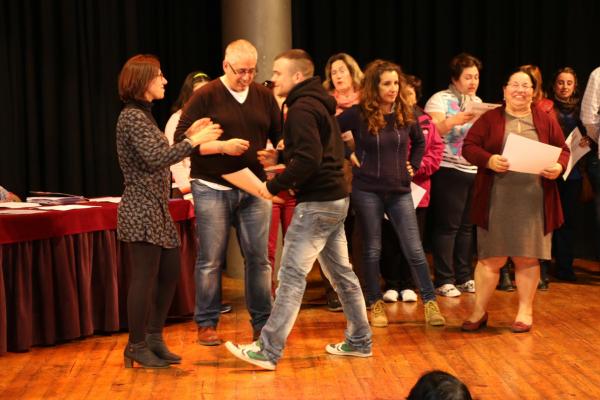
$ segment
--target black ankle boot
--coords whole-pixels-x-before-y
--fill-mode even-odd
[[[500,278],[499,283],[497,287],[498,290],[506,291],[510,292],[515,290],[511,280],[509,270],[507,266],[504,267],[500,269]]]
[[[161,359],[168,362],[170,364],[177,364],[181,363],[182,358],[180,356],[169,351],[164,341],[161,333],[153,333],[151,334],[146,334],[146,342],[150,350],[157,356]]]
[[[165,368],[169,367],[169,363],[166,361],[160,358],[153,352],[149,348],[145,341],[133,344],[132,343],[128,343],[124,351],[124,358],[125,368],[132,368],[134,364],[134,361],[144,368]]]

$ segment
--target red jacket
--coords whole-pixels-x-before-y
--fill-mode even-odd
[[[495,172],[487,167],[488,160],[493,154],[502,154],[505,129],[505,115],[503,106],[487,112],[476,121],[469,131],[464,141],[462,152],[463,156],[471,163],[477,166],[478,170],[473,189],[473,196],[471,208],[471,218],[473,223],[487,230],[489,219],[489,202]],[[532,117],[540,142],[563,148],[557,162],[565,169],[569,159],[570,152],[564,141],[564,137],[559,124],[552,116],[536,107],[532,107]],[[556,182],[541,177],[544,197],[544,234],[548,234],[559,227],[563,222],[563,217],[559,195]]]

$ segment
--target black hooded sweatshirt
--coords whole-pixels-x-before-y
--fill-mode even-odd
[[[339,128],[335,116],[336,102],[334,98],[328,94],[322,86],[319,77],[312,77],[298,84],[290,91],[284,104],[288,107],[283,133],[285,147],[283,153],[283,157],[286,169],[266,184],[270,193],[275,195],[281,191],[290,189],[294,191],[298,202],[313,201],[331,201],[340,199],[347,196],[342,168],[344,156],[344,148]]]

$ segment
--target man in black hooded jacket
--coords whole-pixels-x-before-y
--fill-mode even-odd
[[[371,331],[368,323],[365,304],[358,280],[349,263],[344,226],[349,202],[342,171],[343,145],[335,116],[336,101],[323,90],[319,77],[313,77],[314,66],[309,55],[303,50],[294,49],[282,53],[275,59],[272,78],[275,94],[286,98],[282,108],[287,107],[287,116],[284,126],[284,147],[283,156],[287,169],[262,187],[260,194],[266,199],[271,199],[282,190],[292,190],[297,198],[297,204],[285,239],[276,299],[270,316],[261,333],[259,340],[247,345],[236,345],[228,341],[225,347],[237,357],[265,369],[274,370],[278,361],[281,357],[286,340],[295,322],[306,286],[306,277],[317,258],[339,296],[348,321],[345,342],[327,345],[326,350],[329,354],[363,357],[371,357]]]

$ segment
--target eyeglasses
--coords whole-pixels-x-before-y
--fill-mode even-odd
[[[240,68],[236,70],[230,63],[227,63],[227,64],[235,75],[247,75],[245,74],[254,75],[256,72],[257,74],[257,68],[251,68],[247,69],[243,68]]]
[[[514,90],[518,90],[519,88],[524,90],[528,90],[533,88],[533,86],[529,84],[525,83],[524,84],[520,84],[516,82],[512,82],[507,84],[508,87]]]

